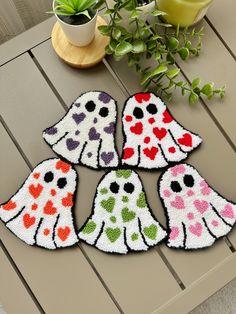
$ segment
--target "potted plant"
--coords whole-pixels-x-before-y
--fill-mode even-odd
[[[80,47],[88,45],[92,41],[94,37],[97,17],[97,11],[96,0],[53,0],[53,11],[47,13],[54,13],[62,29],[66,36],[68,41],[72,44]]]
[[[191,82],[184,81],[179,79],[180,69],[177,62],[179,58],[185,61],[192,57],[198,56],[201,50],[202,44],[203,29],[198,30],[185,28],[174,27],[170,24],[164,23],[162,19],[166,16],[166,12],[160,11],[157,5],[158,0],[154,1],[155,7],[145,12],[138,9],[136,0],[117,0],[112,8],[106,0],[107,11],[103,14],[110,17],[110,21],[108,25],[104,25],[99,27],[100,32],[104,35],[110,37],[110,41],[106,48],[106,53],[113,56],[118,61],[125,57],[129,67],[133,66],[140,75],[140,83],[145,91],[149,90],[154,91],[161,96],[165,97],[169,100],[174,89],[181,90],[182,95],[188,95],[189,102],[192,104],[197,102],[201,96],[205,96],[209,99],[216,95],[224,97],[225,91],[225,87],[215,88],[212,82],[201,85],[201,80],[197,77]],[[132,28],[126,27],[122,24],[123,18],[121,12],[126,9],[128,16],[128,25],[132,25]]]

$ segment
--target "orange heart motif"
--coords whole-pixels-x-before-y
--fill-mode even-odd
[[[53,202],[50,200],[48,200],[45,205],[43,210],[44,214],[51,215],[55,215],[53,214],[57,213],[57,209],[54,207],[53,206]]]
[[[9,201],[4,205],[2,207],[3,209],[8,211],[12,210],[16,208],[16,203],[11,200]]]
[[[56,164],[56,169],[59,170],[60,170],[64,173],[66,173],[70,170],[71,166],[65,162],[64,162],[61,160],[59,160]]]
[[[29,191],[29,192],[35,199],[39,197],[43,189],[43,186],[41,184],[37,184],[37,185],[32,184],[28,187]]]
[[[23,222],[26,229],[27,227],[27,229],[31,227],[31,226],[35,224],[36,219],[33,215],[32,218],[29,214],[25,214],[23,217]]]
[[[68,192],[67,196],[63,198],[62,199],[62,205],[65,207],[72,207],[73,205],[73,194],[69,192]]]
[[[59,238],[63,241],[65,241],[68,237],[71,231],[71,229],[67,226],[63,228],[62,227],[58,228],[57,233]]]
[[[33,176],[36,180],[37,179],[40,177],[40,173],[34,173]]]

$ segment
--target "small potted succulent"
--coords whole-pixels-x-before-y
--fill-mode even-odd
[[[54,13],[62,29],[66,36],[68,41],[72,44],[80,47],[88,45],[92,41],[94,37],[97,17],[97,13],[96,0],[53,0],[53,11],[47,13]]]

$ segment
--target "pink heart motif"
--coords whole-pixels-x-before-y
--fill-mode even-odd
[[[171,192],[170,191],[166,189],[166,190],[163,191],[163,195],[168,198],[169,197],[171,196]]]
[[[218,221],[214,220],[212,220],[211,224],[215,227],[217,227],[219,225]]]
[[[171,231],[169,235],[169,239],[171,240],[175,240],[179,235],[179,228],[177,227],[173,227],[172,226]]]
[[[190,225],[189,227],[189,231],[193,234],[199,237],[201,236],[202,232],[202,227],[201,223],[198,222],[194,225]]]
[[[202,201],[197,199],[197,200],[194,201],[194,205],[198,211],[199,212],[202,214],[208,209],[209,205],[210,204],[206,201],[202,200]]]
[[[177,176],[179,172],[179,174],[186,172],[185,171],[185,166],[182,164],[178,165],[177,165],[171,168],[171,171],[173,176]]]
[[[183,198],[180,196],[176,196],[174,201],[171,202],[171,206],[178,209],[185,209],[185,206]]]
[[[202,186],[201,191],[202,195],[209,195],[211,193],[211,189],[208,184],[207,184],[205,180],[202,180],[200,183],[201,188]]]
[[[194,195],[196,193],[192,192],[194,191],[190,189],[190,190],[187,191],[187,195],[190,197]]]
[[[233,208],[230,204],[226,204],[223,210],[220,211],[221,216],[224,217],[232,219],[235,218],[234,211],[233,213]]]

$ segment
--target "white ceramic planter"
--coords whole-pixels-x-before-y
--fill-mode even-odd
[[[95,34],[95,30],[97,17],[97,12],[91,20],[84,24],[78,25],[72,25],[64,22],[56,15],[55,15],[62,29],[66,36],[68,41],[73,45],[78,47],[87,46],[93,39]],[[53,2],[53,6],[54,8],[54,4]]]
[[[148,17],[149,16],[145,13],[153,11],[155,8],[155,1],[153,1],[148,4],[143,6],[139,6],[137,9],[141,10],[142,12],[139,17],[145,21],[146,21]],[[128,17],[130,16],[131,12],[124,9],[123,9],[118,13],[122,16],[122,20],[121,25],[127,28],[128,27],[130,28]],[[106,0],[108,7],[109,8],[113,8],[115,4],[115,1],[113,0]]]

